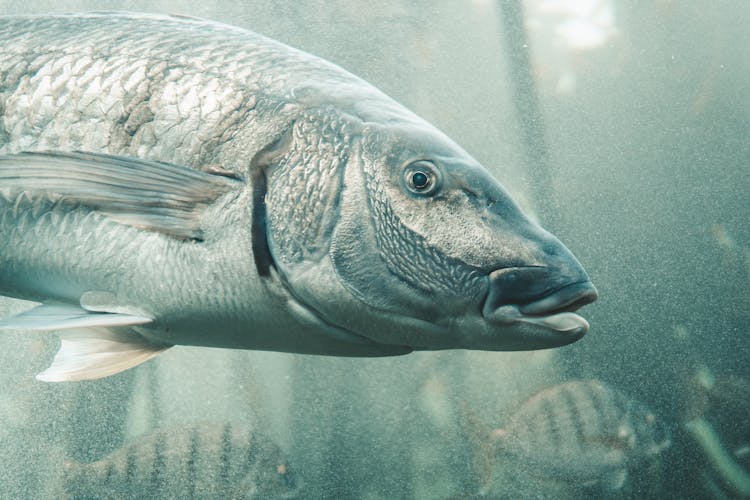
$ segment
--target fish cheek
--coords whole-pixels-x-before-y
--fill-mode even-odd
[[[461,263],[454,262],[427,244],[423,237],[407,228],[393,212],[387,186],[380,179],[377,163],[360,158],[347,167],[346,182],[347,187],[342,201],[340,217],[333,235],[330,254],[334,269],[341,283],[359,300],[376,309],[433,322],[453,313],[454,306],[474,293],[465,294],[462,285],[469,283],[482,286],[480,275],[469,268],[470,276],[463,276]],[[447,275],[456,279],[460,284],[443,279]],[[462,303],[458,309],[466,309]]]
[[[339,219],[332,236],[329,253],[333,268],[339,281],[356,299],[373,308],[380,310],[397,311],[403,307],[403,301],[397,297],[404,294],[395,292],[402,286],[381,258],[371,214],[368,205],[367,195],[358,161],[352,161],[347,167],[347,186],[341,203]]]
[[[422,302],[430,305],[433,314],[461,315],[478,302],[479,297],[483,296],[486,284],[483,271],[446,252],[439,246],[433,244],[429,237],[431,232],[448,234],[450,238],[457,238],[455,230],[460,228],[443,225],[439,209],[442,202],[436,198],[410,194],[405,191],[402,168],[379,168],[371,164],[364,168],[368,207],[379,254],[389,271],[412,289]],[[421,213],[424,223],[412,228],[405,222]]]

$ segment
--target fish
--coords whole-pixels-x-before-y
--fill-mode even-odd
[[[32,301],[39,305],[0,322],[0,330],[60,331],[60,347],[50,367],[36,377],[49,382],[88,380],[109,376],[141,364],[176,344],[337,356],[390,356],[441,349],[527,350],[557,347],[579,340],[589,329],[588,322],[574,311],[598,298],[595,286],[571,250],[524,213],[496,178],[446,135],[369,84],[332,63],[244,29],[195,18],[134,13],[91,13],[49,16],[0,16],[0,283],[0,296]]]
[[[598,380],[581,379],[568,381],[543,389],[524,402],[511,417],[507,427],[491,430],[490,437],[499,456],[511,457],[512,462],[536,475],[584,488],[596,487],[615,492],[626,484],[628,472],[654,459],[671,445],[670,434],[665,424],[645,404]]]
[[[268,437],[244,426],[227,423],[199,423],[165,428],[129,440],[120,448],[92,463],[81,463],[70,460],[65,461],[62,483],[64,492],[72,498],[175,498],[188,499],[207,498],[258,499],[297,498],[300,493],[300,484],[280,448]]]

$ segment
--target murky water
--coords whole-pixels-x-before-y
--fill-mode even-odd
[[[305,0],[296,2],[90,2],[0,1],[0,14],[35,14],[109,9],[183,14],[213,19],[256,31],[335,62],[372,83],[443,130],[493,172],[509,190],[576,254],[599,289],[600,299],[583,310],[592,330],[575,345],[548,351],[505,353],[447,351],[378,359],[351,359],[185,347],[178,347],[137,368],[101,381],[45,385],[33,376],[46,368],[58,346],[55,335],[4,332],[0,340],[0,498],[61,498],[93,495],[69,471],[73,464],[95,462],[155,431],[203,422],[220,428],[227,423],[257,432],[280,447],[294,473],[299,498],[466,498],[476,494],[497,498],[689,498],[750,496],[750,374],[748,367],[750,316],[750,35],[746,29],[750,7],[740,2],[685,1],[527,0],[520,14],[510,1],[431,2],[398,0],[367,2]],[[598,379],[647,406],[668,429],[671,446],[648,458],[628,462],[625,480],[592,482],[575,475],[550,473],[549,462],[530,464],[502,452],[491,431],[507,427],[524,402],[539,390],[573,379]],[[561,439],[550,423],[549,460],[586,463],[591,446],[605,446],[612,453],[632,454],[628,434],[617,426],[584,436],[571,456],[553,454]],[[594,404],[593,409],[537,411],[532,419],[577,418],[584,430],[596,424],[583,418],[609,407]],[[31,304],[2,299],[0,317],[23,310]]]

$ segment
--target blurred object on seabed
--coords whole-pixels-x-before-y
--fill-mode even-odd
[[[689,400],[692,405],[686,408],[686,420],[684,427],[703,460],[700,475],[706,494],[713,498],[750,497],[750,383],[747,379],[731,374],[714,375],[706,366],[699,366],[691,378]]]

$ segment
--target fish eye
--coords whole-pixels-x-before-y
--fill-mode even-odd
[[[424,196],[436,194],[440,183],[440,178],[438,169],[432,162],[424,160],[420,160],[411,163],[406,166],[404,170],[403,180],[408,190],[415,194]]]

